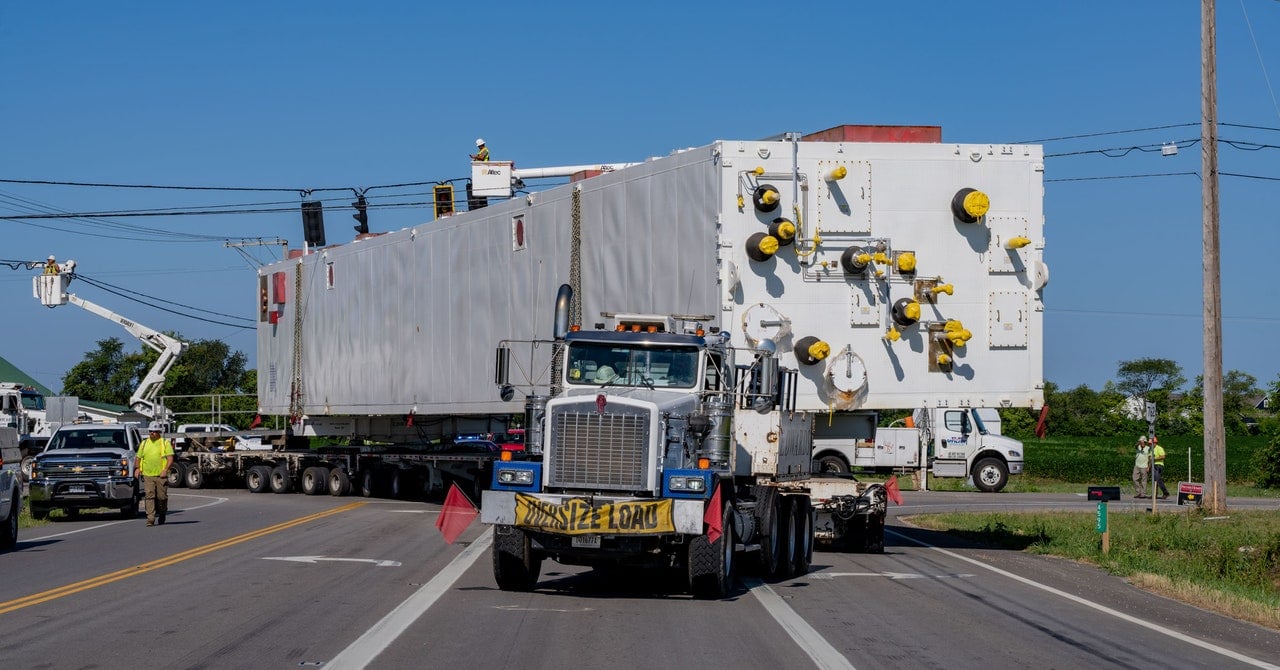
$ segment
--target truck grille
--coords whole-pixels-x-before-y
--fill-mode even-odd
[[[550,486],[613,490],[638,491],[652,488],[648,475],[649,416],[645,410],[626,408],[619,412],[601,413],[560,408],[553,412],[547,458],[550,464],[549,481]]]
[[[119,460],[95,460],[93,461],[85,461],[41,463],[38,468],[43,478],[54,480],[102,479],[117,475],[126,466],[122,466]]]

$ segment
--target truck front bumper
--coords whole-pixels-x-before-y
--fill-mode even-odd
[[[48,508],[54,507],[77,508],[110,507],[134,500],[137,487],[133,478],[109,478],[103,479],[65,480],[35,479],[30,482],[28,501],[33,507]]]
[[[520,527],[517,523],[516,500],[517,493],[512,491],[485,490],[482,496],[481,521],[489,524],[510,525]],[[676,534],[701,535],[703,531],[705,504],[704,500],[670,499],[672,506],[672,520]],[[586,496],[579,495],[538,493],[522,494],[527,495],[547,505],[560,506],[571,500],[582,500]],[[592,505],[597,508],[612,503],[659,502],[654,499],[638,499],[633,497],[596,495],[590,498]],[[609,534],[606,530],[603,534]]]

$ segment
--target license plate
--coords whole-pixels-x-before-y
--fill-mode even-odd
[[[571,546],[577,548],[601,548],[601,535],[582,535],[580,536],[572,536],[571,541]]]
[[[85,485],[72,485],[68,487],[68,493],[79,494],[85,493]]]

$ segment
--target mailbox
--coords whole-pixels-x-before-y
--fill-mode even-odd
[[[1090,486],[1088,489],[1088,499],[1091,501],[1116,501],[1120,500],[1120,487],[1116,486]]]

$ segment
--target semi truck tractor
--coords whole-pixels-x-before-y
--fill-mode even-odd
[[[526,424],[526,443],[541,429],[543,493],[592,499],[596,479],[577,481],[552,466],[560,428],[578,430],[567,443],[587,450],[578,465],[609,456],[619,433],[589,429],[600,417],[627,416],[616,430],[645,415],[646,447],[618,451],[653,462],[603,465],[631,471],[626,495],[655,496],[668,471],[689,464],[668,459],[677,443],[719,465],[689,475],[722,492],[719,512],[701,513],[705,530],[718,513],[731,512],[735,550],[758,551],[749,532],[743,506],[725,506],[725,498],[771,506],[761,498],[740,498],[739,477],[753,478],[780,498],[812,496],[813,432],[856,412],[895,409],[1037,408],[1043,404],[1042,355],[1044,264],[1042,148],[1032,145],[943,143],[940,128],[841,126],[810,134],[790,133],[759,140],[724,140],[607,170],[583,170],[561,185],[530,193],[519,175],[485,166],[487,206],[388,233],[361,234],[350,243],[293,250],[285,260],[258,269],[258,398],[262,414],[287,417],[294,440],[320,435],[408,446],[459,433],[500,433],[516,417],[541,407],[546,417]],[[593,336],[621,349],[686,348],[698,363],[699,385],[679,391],[639,381],[588,388],[586,359],[575,372],[567,358]],[[570,286],[564,322],[580,329],[561,338],[551,323],[560,285]],[[672,506],[681,530],[691,530],[694,496]],[[495,518],[505,552],[519,536],[520,524]],[[712,431],[699,438],[703,420],[691,416],[731,426],[727,448]],[[533,560],[561,549],[555,543],[515,554]],[[708,387],[707,369],[720,369],[718,381]],[[664,321],[628,323],[626,314]],[[628,335],[599,335],[622,325]],[[605,408],[586,420],[601,397]],[[600,534],[602,551],[616,544]],[[520,575],[501,581],[522,587]]]

